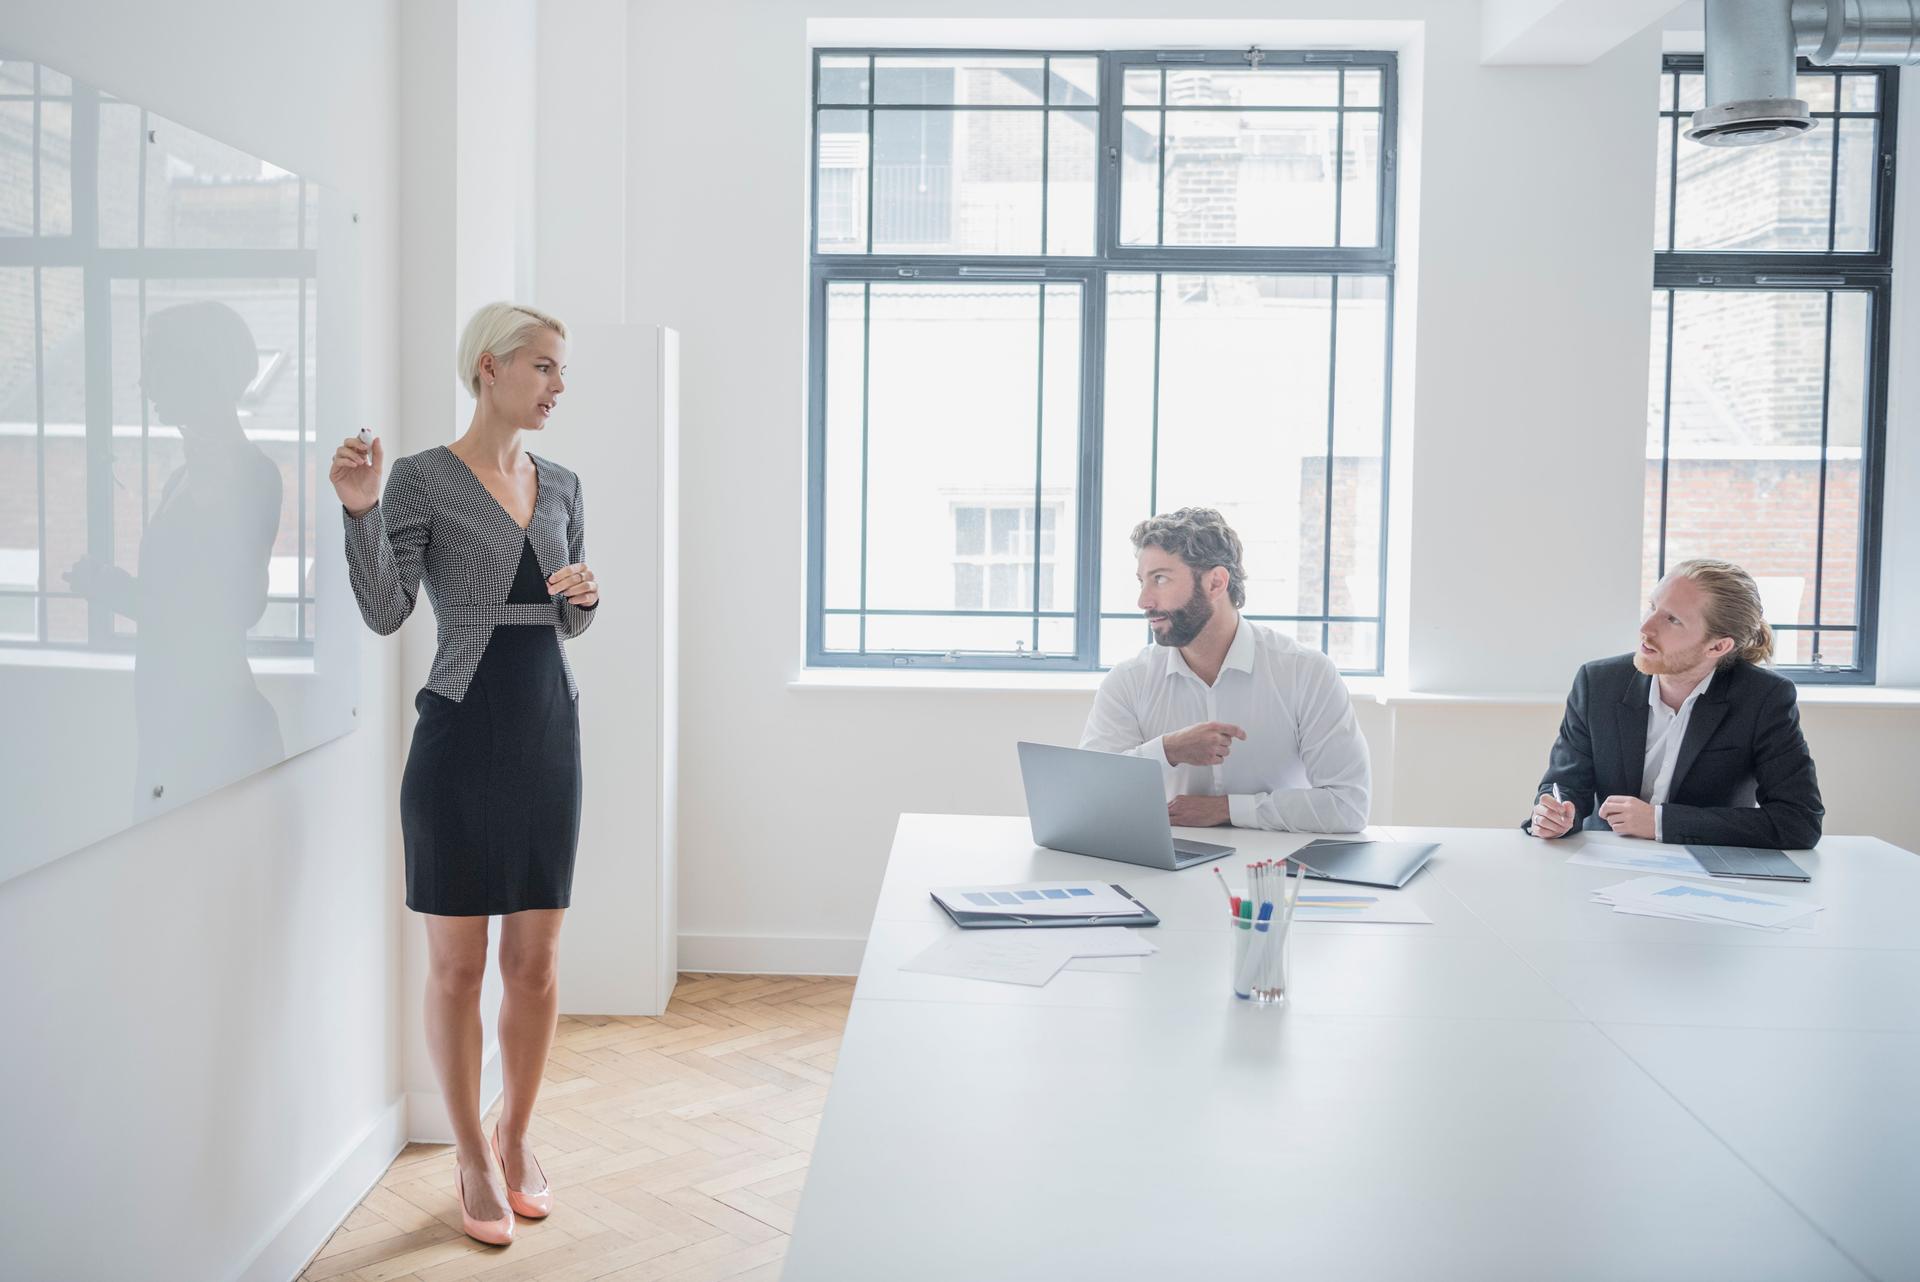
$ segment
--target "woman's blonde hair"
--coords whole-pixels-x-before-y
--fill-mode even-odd
[[[498,361],[504,361],[530,342],[537,331],[543,328],[552,330],[564,340],[568,336],[564,324],[554,316],[530,307],[508,302],[494,302],[479,308],[466,324],[457,352],[457,373],[476,401],[480,388],[479,359],[489,353]]]
[[[1721,668],[1739,660],[1757,664],[1771,662],[1774,645],[1772,631],[1765,620],[1763,604],[1756,582],[1744,569],[1727,561],[1702,558],[1684,561],[1669,569],[1668,578],[1685,577],[1700,588],[1706,601],[1703,622],[1708,640],[1729,636],[1736,644],[1720,661]]]

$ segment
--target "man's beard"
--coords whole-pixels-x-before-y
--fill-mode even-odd
[[[1698,647],[1679,655],[1663,650],[1649,656],[1636,647],[1632,660],[1636,669],[1643,674],[1656,676],[1677,674],[1687,672],[1699,664],[1704,655],[1705,646]]]
[[[1214,613],[1214,608],[1201,589],[1196,575],[1193,593],[1188,602],[1167,615],[1168,625],[1165,632],[1153,631],[1156,644],[1177,648],[1183,647],[1193,642],[1209,623]]]

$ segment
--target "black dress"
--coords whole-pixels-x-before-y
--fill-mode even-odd
[[[568,907],[581,810],[581,759],[577,708],[562,661],[560,641],[550,623],[545,626],[494,626],[477,670],[461,702],[423,688],[415,699],[419,716],[401,786],[400,807],[406,855],[407,906],[416,912],[451,916],[499,915],[530,909],[559,909]],[[507,604],[551,605],[552,600],[531,541],[525,540]]]

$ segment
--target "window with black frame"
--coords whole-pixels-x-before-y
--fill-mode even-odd
[[[1094,670],[1112,665],[1150,640],[1137,607],[1130,529],[1152,513],[1189,505],[1220,508],[1245,541],[1249,617],[1283,629],[1355,673],[1378,672],[1382,654],[1394,210],[1395,58],[1363,52],[979,52],[824,50],[815,53],[810,328],[808,663],[815,665]]]
[[[1705,101],[1700,57],[1671,55],[1660,78],[1657,188],[1643,579],[1648,594],[1669,565],[1699,555],[1742,564],[1757,579],[1776,640],[1776,663],[1799,680],[1870,683],[1874,677],[1876,598],[1888,363],[1896,74],[1889,69],[1824,70],[1801,64],[1798,93],[1812,108],[1816,126],[1795,140],[1748,147],[1706,147],[1686,140],[1687,117]]]

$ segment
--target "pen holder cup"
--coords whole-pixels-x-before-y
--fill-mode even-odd
[[[1277,1007],[1287,1003],[1290,989],[1290,958],[1291,928],[1283,928],[1277,916],[1265,922],[1230,915],[1229,927],[1233,935],[1230,981],[1232,991],[1236,997],[1260,1006]]]

